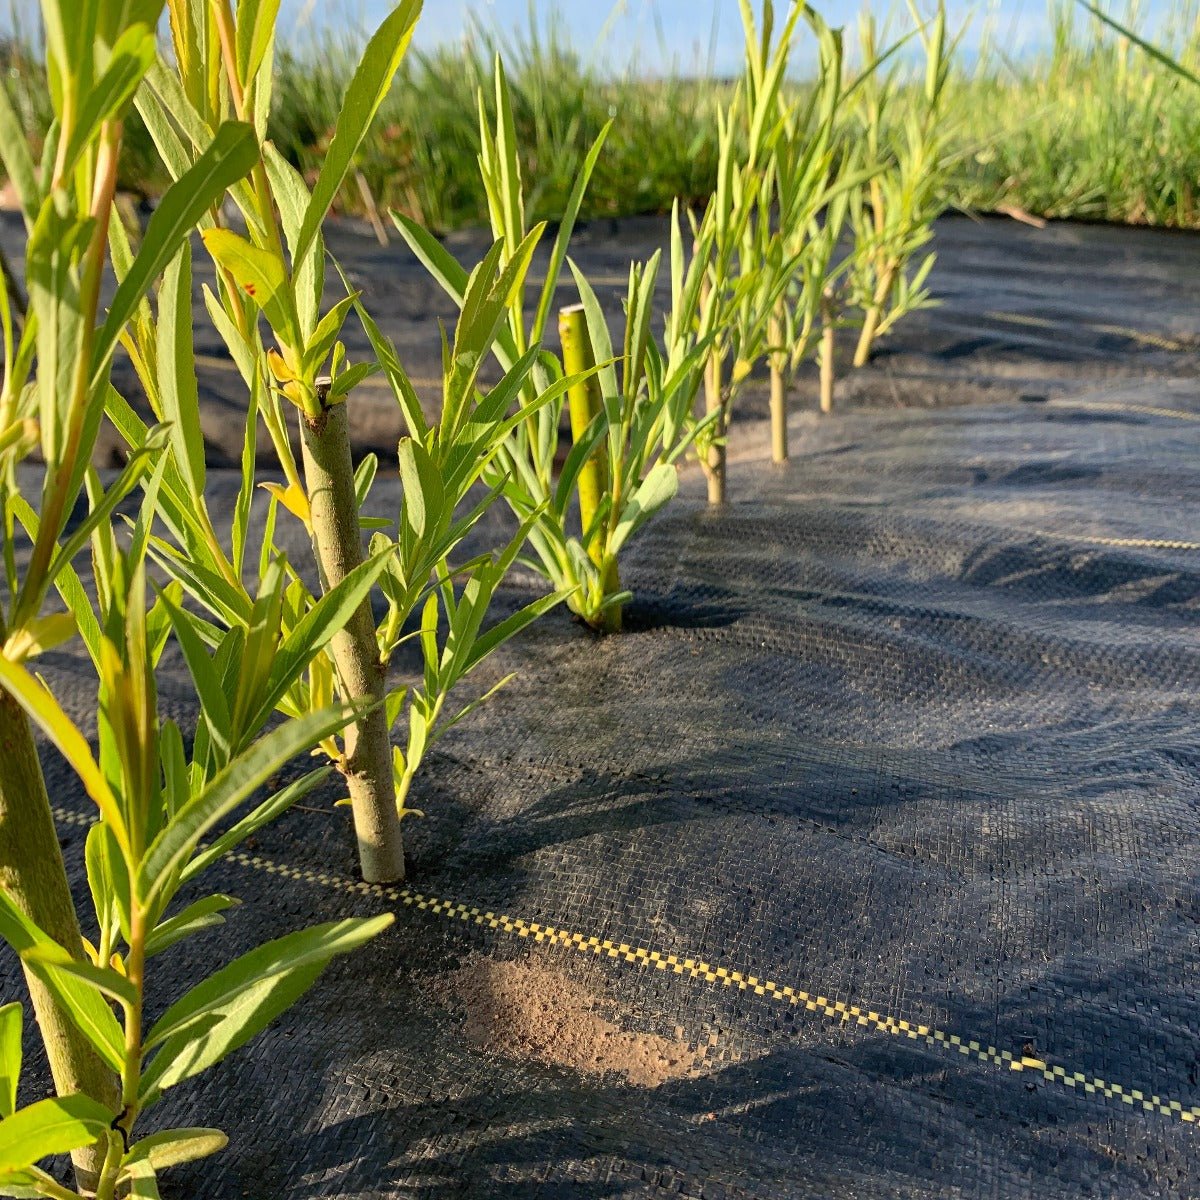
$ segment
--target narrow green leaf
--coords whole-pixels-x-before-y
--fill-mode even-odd
[[[108,1065],[115,1071],[123,1070],[124,1050],[124,1034],[111,1009],[101,994],[90,985],[57,969],[63,962],[73,962],[68,953],[39,928],[22,912],[9,892],[0,886],[0,937],[27,963],[30,970],[42,980],[68,1015]],[[37,958],[31,957],[33,951],[38,951]]]
[[[28,230],[41,203],[37,172],[30,154],[28,142],[23,125],[12,104],[5,81],[0,78],[0,159],[15,190],[23,212]]]
[[[314,790],[332,774],[333,767],[329,765],[315,769],[277,792],[223,834],[197,852],[181,873],[181,883],[187,883],[263,827],[273,822],[289,808]]]
[[[156,43],[153,30],[144,25],[135,25],[125,30],[112,50],[112,57],[102,77],[86,91],[69,139],[61,155],[63,179],[69,177],[84,151],[94,144],[103,122],[120,117],[156,56]]]
[[[159,1132],[140,1140],[131,1147],[125,1157],[125,1165],[145,1161],[156,1171],[204,1158],[219,1152],[227,1146],[229,1138],[220,1130],[204,1128],[178,1128]]]
[[[70,976],[127,1007],[136,1004],[137,994],[129,980],[110,967],[99,967],[90,962],[72,959],[45,947],[36,947],[23,956],[26,962],[43,966],[51,971]]]
[[[98,382],[126,324],[150,286],[175,255],[181,242],[197,224],[208,208],[219,199],[226,189],[249,172],[258,158],[257,138],[252,126],[237,122],[227,122],[220,127],[211,145],[179,180],[169,188],[149,221],[140,249],[131,269],[117,289],[103,328],[98,336],[93,361],[93,383]]]
[[[74,1095],[62,1098],[49,1098],[26,1107],[0,1120],[0,1173],[21,1171],[52,1155],[63,1154],[90,1144],[105,1134],[112,1120],[112,1115],[98,1103],[82,1095]]]
[[[659,462],[647,475],[628,502],[619,520],[609,547],[610,553],[617,554],[625,543],[641,526],[674,497],[678,489],[678,475],[675,467]]]
[[[402,0],[369,41],[349,86],[339,114],[334,134],[324,158],[293,253],[293,262],[298,265],[303,262],[378,110],[390,87],[410,42],[414,27],[422,8],[422,0]]]
[[[142,1094],[166,1089],[210,1067],[253,1037],[311,987],[332,957],[352,951],[383,931],[395,919],[392,913],[370,918],[333,922],[288,935],[249,952],[189,991],[167,1010],[147,1035],[146,1048],[159,1047],[142,1078]]]
[[[195,901],[177,915],[162,922],[146,938],[146,956],[152,957],[164,951],[181,940],[204,930],[223,923],[221,913],[242,903],[237,899],[228,895],[216,894]]]
[[[22,1005],[18,1002],[13,1002],[0,1007],[0,1118],[8,1117],[16,1110],[17,1094],[22,1061],[22,1046],[21,1039],[23,1019]]]
[[[299,349],[301,342],[299,320],[285,263],[273,252],[253,245],[245,238],[227,229],[214,228],[204,231],[202,235],[206,248],[215,260],[228,271],[235,281],[260,307],[276,337],[287,346]]]
[[[57,747],[71,766],[100,811],[102,818],[112,827],[120,845],[128,849],[128,839],[120,809],[106,779],[95,762],[88,743],[47,689],[25,668],[0,656],[0,684],[17,702],[29,717]]]
[[[194,496],[203,496],[205,482],[205,447],[200,421],[198,387],[194,356],[192,269],[191,246],[186,242],[167,268],[159,288],[159,308],[157,330],[158,370],[163,420],[170,423],[169,437],[172,450],[181,475]]]
[[[273,663],[265,692],[251,726],[257,728],[277,706],[313,658],[348,621],[367,599],[371,589],[388,566],[395,553],[394,546],[368,559],[350,572],[313,605],[280,646]]]
[[[226,766],[162,831],[147,851],[140,873],[143,895],[155,896],[186,863],[201,839],[210,828],[245,801],[275,773],[297,755],[309,750],[323,739],[340,730],[357,715],[355,708],[345,705],[292,720],[264,736]]]

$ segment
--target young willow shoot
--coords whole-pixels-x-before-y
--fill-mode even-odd
[[[321,317],[325,252],[320,228],[405,54],[421,7],[420,0],[404,0],[384,21],[368,43],[347,90],[332,141],[311,191],[268,145],[258,154],[249,179],[229,192],[245,223],[246,236],[223,227],[223,207],[215,205],[199,219],[205,246],[217,265],[217,293],[205,293],[209,311],[250,389],[243,493],[235,521],[233,563],[221,566],[207,517],[172,511],[167,518],[182,539],[179,563],[201,542],[201,587],[213,605],[222,591],[233,588],[244,616],[246,590],[239,584],[253,476],[255,424],[261,415],[286,479],[285,498],[307,523],[325,592],[345,579],[364,561],[354,471],[348,434],[347,396],[368,368],[347,368],[339,344],[340,329],[354,302],[349,296]],[[139,110],[172,177],[182,176],[221,121],[231,115],[264,133],[269,115],[277,0],[244,0],[234,13],[230,0],[170,0],[174,71],[157,65],[138,97]],[[364,877],[375,882],[402,878],[404,865],[380,664],[369,600],[364,598],[358,610],[346,617],[327,647],[338,692],[346,701],[366,701],[347,730],[336,760],[349,790]],[[199,470],[174,447],[173,456],[184,486],[183,504],[200,508]],[[288,437],[288,413],[296,410],[303,453],[303,479]],[[275,345],[263,343],[264,322]],[[143,353],[143,383],[151,371]]]
[[[515,424],[486,474],[529,532],[533,563],[580,618],[599,631],[620,629],[622,607],[629,597],[620,584],[619,557],[630,537],[676,493],[678,461],[702,428],[691,418],[704,346],[696,331],[702,280],[702,258],[687,259],[676,213],[671,254],[672,307],[662,348],[651,334],[653,296],[660,269],[659,256],[630,270],[620,375],[602,307],[581,272],[572,266],[582,303],[559,313],[562,359],[543,346],[575,219],[608,130],[604,130],[586,155],[553,247],[533,318],[527,318],[524,277],[509,295],[504,321],[490,350],[508,376],[526,362]],[[495,68],[495,123],[492,127],[484,95],[479,96],[482,174],[501,263],[510,263],[531,255],[542,228],[529,229],[509,91],[501,62]],[[467,319],[470,311],[467,271],[425,230],[400,214],[392,214],[409,245]],[[562,464],[558,461],[559,425],[568,402],[574,443]]]
[[[19,1009],[6,1005],[0,1024],[0,1189],[15,1195],[74,1196],[36,1164],[48,1154],[73,1152],[79,1189],[108,1200],[121,1191],[153,1197],[155,1165],[210,1153],[224,1140],[212,1132],[167,1131],[141,1144],[129,1142],[135,1120],[166,1088],[220,1060],[302,993],[328,958],[375,932],[378,922],[343,925],[332,940],[323,932],[302,957],[270,950],[257,966],[242,960],[186,994],[152,1030],[143,1029],[147,961],[171,942],[219,919],[223,896],[166,915],[180,887],[265,818],[260,806],[209,849],[200,840],[297,753],[341,727],[354,713],[336,709],[288,725],[204,770],[189,769],[179,729],[157,719],[152,675],[168,631],[165,600],[147,608],[142,564],[153,504],[148,498],[128,552],[119,551],[110,523],[113,511],[161,457],[169,431],[156,427],[134,446],[127,466],[105,491],[89,463],[109,396],[111,359],[122,332],[201,215],[250,170],[257,154],[252,126],[221,124],[159,206],[100,323],[100,304],[123,124],[132,97],[155,60],[155,29],[162,4],[44,1],[42,15],[56,124],[39,166],[27,152],[8,93],[0,85],[0,153],[25,217],[29,307],[18,336],[7,288],[1,290],[0,485],[5,596],[0,652],[0,935],[21,958],[58,1097],[15,1112],[20,1053]],[[101,818],[87,835],[86,862],[99,934],[85,943],[71,895],[32,729],[33,724],[64,754]],[[79,635],[98,672],[99,759],[26,661]],[[42,453],[42,488],[36,508],[22,493],[17,465],[36,448]],[[74,561],[90,543],[98,612],[82,586]],[[68,611],[46,612],[50,589],[57,590]],[[264,807],[267,815],[287,805],[278,796]],[[86,515],[68,525],[82,498]],[[18,566],[18,539],[29,545]]]
[[[933,251],[924,255],[914,268],[912,263],[933,238],[932,222],[945,210],[947,185],[959,153],[954,144],[954,126],[945,113],[945,105],[954,51],[962,33],[948,40],[945,1],[940,0],[933,21],[925,23],[908,0],[925,52],[925,74],[919,102],[907,111],[899,128],[889,126],[889,114],[898,106],[896,68],[872,70],[858,88],[856,137],[861,143],[868,164],[878,164],[866,185],[853,196],[849,220],[855,241],[852,290],[864,317],[854,357],[855,367],[867,364],[877,339],[887,334],[902,317],[932,303],[926,282],[937,257]],[[873,18],[866,12],[859,25],[864,59],[877,62],[877,35]]]
[[[99,1170],[85,1182],[89,1198],[158,1197],[157,1171],[220,1151],[227,1139],[218,1129],[161,1129],[139,1141],[135,1127],[168,1089],[210,1068],[250,1039],[312,986],[330,960],[361,945],[390,924],[392,915],[328,923],[270,941],[189,987],[152,1023],[146,1017],[146,998],[158,954],[222,921],[236,899],[214,893],[176,905],[181,889],[193,890],[206,868],[322,781],[330,768],[312,771],[248,811],[211,842],[205,841],[293,758],[342,728],[356,714],[345,706],[306,716],[261,733],[272,711],[248,693],[245,664],[256,654],[283,686],[306,666],[320,635],[284,641],[270,622],[280,589],[268,576],[259,599],[255,639],[231,638],[212,660],[199,651],[188,658],[203,709],[190,762],[179,726],[159,719],[153,675],[178,610],[165,596],[148,610],[144,559],[156,489],[152,479],[129,552],[122,552],[109,524],[99,524],[91,533],[100,611],[79,605],[99,675],[99,757],[93,758],[87,742],[43,685],[19,662],[0,658],[0,684],[68,760],[100,816],[87,836],[85,854],[97,940],[84,942],[85,955],[74,957],[28,912],[13,891],[0,886],[0,935],[20,957],[28,975],[49,993],[117,1084],[117,1096],[70,1093],[20,1112],[13,1111],[20,1042],[12,1043],[13,1010],[4,1009],[8,1038],[0,1038],[4,1092],[0,1099],[0,1189],[9,1195],[76,1196],[37,1165],[48,1154],[91,1147],[99,1150]],[[224,738],[232,712],[238,736]]]
[[[232,556],[226,556],[212,532],[203,492],[203,468],[174,443],[162,507],[174,541],[155,540],[151,549],[207,614],[180,614],[200,643],[212,647],[226,629],[250,630],[252,603],[244,579],[250,533],[257,415],[262,415],[284,474],[283,486],[273,482],[259,562],[270,555],[280,507],[302,523],[313,545],[324,597],[319,600],[292,569],[277,613],[285,632],[302,628],[343,580],[360,577],[377,584],[388,610],[377,627],[367,590],[359,591],[354,609],[324,614],[335,630],[305,678],[271,699],[289,716],[325,707],[336,688],[346,699],[371,701],[374,707],[348,730],[343,746],[330,737],[323,748],[346,776],[366,878],[398,879],[404,872],[399,827],[413,779],[431,745],[480,701],[457,710],[446,707],[451,691],[491,652],[559,599],[547,596],[489,629],[485,614],[528,531],[496,553],[452,567],[450,558],[496,498],[494,491],[467,499],[517,421],[508,412],[533,362],[519,361],[494,390],[481,391],[477,375],[503,322],[510,293],[523,285],[535,239],[503,265],[499,248],[488,255],[467,284],[468,311],[446,353],[441,417],[430,424],[394,351],[352,291],[321,316],[326,254],[319,223],[399,64],[420,5],[408,3],[395,10],[368,45],[346,98],[322,173],[313,189],[267,144],[253,186],[232,189],[249,237],[206,221],[202,237],[218,268],[218,292],[205,291],[206,305],[247,386],[248,414],[242,485],[231,532]],[[371,455],[356,467],[351,460],[348,411],[354,386],[381,367],[393,388],[408,433],[397,449],[404,501],[396,522],[363,517],[379,464]],[[190,350],[164,357],[157,346],[188,347],[190,270],[184,262],[177,297],[161,298],[156,325],[146,309],[127,341],[152,403],[199,429]],[[177,45],[178,76],[157,71],[140,103],[167,163],[184,164],[221,114],[203,92],[203,63],[188,58],[186,37]],[[232,100],[260,129],[268,121],[270,44],[247,64],[225,53],[209,69],[227,73]],[[425,669],[419,685],[390,687],[387,671],[411,618],[418,613]],[[340,333],[349,312],[357,310],[379,362],[349,365]],[[298,409],[304,479],[289,446],[286,413]],[[253,11],[242,5],[227,41],[246,38]],[[390,730],[403,724],[404,749],[391,746]],[[120,423],[138,437],[136,417],[124,410]],[[279,349],[263,342],[259,317],[264,318]],[[362,532],[372,532],[370,558],[363,560]]]
[[[805,6],[804,17],[818,38],[818,71],[815,85],[802,105],[781,93],[782,128],[772,148],[772,189],[762,192],[757,224],[763,230],[764,254],[772,263],[772,275],[783,273],[786,264],[792,264],[791,275],[775,303],[769,330],[770,354],[772,457],[777,463],[788,459],[787,419],[789,390],[799,369],[819,348],[822,367],[833,356],[823,337],[833,322],[830,315],[840,267],[834,258],[848,207],[848,194],[855,171],[852,159],[838,163],[837,124],[843,97],[843,48],[841,30],[831,30],[815,12]],[[833,402],[822,387],[822,408]],[[772,206],[777,209],[777,227],[772,231]]]
[[[772,0],[765,1],[760,29],[749,0],[739,0],[745,39],[745,69],[731,103],[718,109],[718,173],[716,189],[700,220],[692,219],[697,245],[705,248],[708,260],[696,330],[709,345],[704,381],[705,411],[710,421],[697,440],[698,456],[707,480],[710,504],[724,504],[727,490],[726,445],[729,423],[739,390],[756,365],[772,348],[771,334],[777,331],[778,305],[798,265],[795,255],[788,255],[771,211],[777,171],[776,147],[784,129],[782,91],[796,26],[807,7],[795,2],[777,35]]]

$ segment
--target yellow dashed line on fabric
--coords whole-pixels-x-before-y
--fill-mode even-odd
[[[1049,402],[1058,406],[1065,406],[1103,412],[1128,412],[1136,414],[1172,418],[1185,421],[1200,421],[1200,413],[1177,409],[1135,403],[1117,402],[1113,403],[1057,397]]]
[[[1082,534],[1063,534],[1040,530],[1022,531],[1032,536],[1061,541],[1076,541],[1118,548],[1143,548],[1182,551],[1200,551],[1200,542],[1093,536]]]
[[[1096,333],[1123,337],[1151,347],[1174,352],[1180,352],[1195,348],[1192,342],[1163,335],[1150,333],[1118,325],[1083,322],[1073,322],[1078,326]],[[985,318],[1042,329],[1064,331],[1068,327],[1061,321],[1029,315],[992,311],[984,314]]]
[[[844,1024],[864,1027],[953,1052],[971,1060],[1019,1072],[1030,1071],[1048,1081],[1088,1095],[1097,1095],[1190,1123],[1200,1121],[1200,1105],[1191,1106],[1049,1063],[1033,1056],[1018,1055],[932,1027],[693,958],[575,932],[419,893],[408,888],[369,884],[322,872],[298,868],[235,850],[226,858],[250,869],[351,894],[376,895],[417,910],[542,943],[556,944],[582,953],[611,958],[749,992]]]
[[[377,896],[421,911],[544,943],[666,971],[693,979],[740,989],[833,1020],[924,1043],[987,1065],[1040,1075],[1045,1080],[1089,1096],[1100,1096],[1191,1124],[1200,1121],[1200,1105],[1184,1106],[1181,1102],[1068,1069],[1029,1055],[1018,1055],[932,1027],[693,958],[578,933],[418,893],[409,888],[370,884],[325,872],[295,867],[241,851],[232,851],[225,859],[248,869],[349,894]],[[53,814],[62,822],[82,827],[91,826],[91,818],[56,807]]]

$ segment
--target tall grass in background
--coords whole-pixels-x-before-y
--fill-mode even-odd
[[[557,219],[563,213],[582,158],[607,121],[615,122],[581,217],[669,212],[674,198],[702,205],[716,183],[718,156],[716,109],[732,92],[730,81],[712,79],[709,63],[684,61],[662,78],[643,76],[636,63],[616,75],[580,54],[559,22],[552,19],[500,32],[475,21],[462,41],[412,55],[387,99],[338,203],[343,210],[362,212],[365,200],[358,173],[379,211],[395,207],[436,232],[486,222],[487,206],[477,168],[477,125],[470,98],[489,78],[498,51],[507,65],[531,218]],[[979,55],[960,55],[947,83],[946,107],[961,121],[952,150],[959,160],[948,181],[950,199],[958,207],[1200,228],[1200,113],[1179,78],[1146,56],[1135,57],[1127,40],[1069,0],[1050,0],[1050,41],[1039,51],[1015,59],[1004,49],[1010,33],[1001,22],[983,28]],[[338,108],[369,31],[352,5],[322,4],[321,24],[303,23],[285,35],[278,56],[270,135],[288,162],[316,177]],[[27,6],[8,1],[0,64],[36,149],[49,125],[48,91]],[[1200,68],[1200,0],[1172,4],[1164,24],[1149,28],[1137,0],[1104,6],[1118,21],[1146,33],[1185,66]],[[120,185],[135,193],[159,195],[169,181],[137,114],[131,114],[122,154]],[[899,122],[921,96],[916,70],[899,88],[893,117]]]
[[[1130,41],[1070,0],[1053,0],[1049,8],[1051,39],[1045,51],[1022,61],[1009,58],[1002,49],[1003,29],[987,40],[974,70],[959,69],[951,79],[947,108],[963,115],[961,137],[969,150],[952,183],[958,205],[986,210],[1013,207],[1044,217],[1098,219],[1153,225],[1200,227],[1197,187],[1200,176],[1200,111],[1191,88],[1167,67],[1139,53]],[[1149,28],[1143,3],[1131,1],[1101,5],[1111,16],[1148,35],[1187,68],[1200,68],[1200,5],[1193,0],[1172,4],[1164,24]]]
[[[710,194],[716,175],[715,109],[727,89],[703,77],[637,78],[635,66],[622,76],[608,76],[577,52],[557,17],[540,23],[531,18],[522,28],[504,32],[473,21],[462,41],[412,55],[384,107],[358,164],[378,206],[402,211],[430,229],[441,230],[486,221],[487,208],[477,166],[478,125],[471,99],[480,87],[488,90],[496,57],[506,63],[531,218],[559,218],[565,210],[585,153],[611,119],[622,132],[597,169],[582,215],[669,211],[674,199],[700,200]],[[361,37],[349,25],[340,35],[324,25],[318,30],[301,31],[280,54],[270,135],[282,153],[303,171],[319,166]]]

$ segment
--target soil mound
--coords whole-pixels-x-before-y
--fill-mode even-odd
[[[632,1086],[654,1088],[672,1079],[694,1075],[697,1053],[684,1041],[623,1029],[602,1013],[616,1006],[550,966],[526,961],[503,961],[473,953],[459,969],[438,978],[438,996],[451,996],[455,1007],[464,1011],[463,1034],[479,1048],[501,1054],[525,1056],[592,1075],[617,1072]]]

